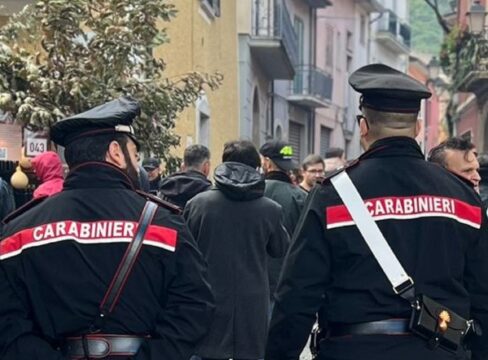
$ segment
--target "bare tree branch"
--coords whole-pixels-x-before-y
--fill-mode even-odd
[[[441,13],[439,7],[438,0],[425,0],[425,1],[429,7],[431,7],[435,14],[438,22],[442,29],[445,34],[446,34],[450,33],[451,29]]]

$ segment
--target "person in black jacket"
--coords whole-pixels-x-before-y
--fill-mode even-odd
[[[155,158],[150,157],[146,158],[142,161],[142,166],[146,171],[149,183],[149,189],[150,187],[149,193],[156,195],[158,191],[160,185],[161,179],[161,167],[160,169],[161,164],[160,160]]]
[[[415,295],[425,295],[442,305],[449,326],[452,311],[466,319],[474,319],[483,330],[483,335],[477,338],[471,330],[469,342],[474,360],[488,359],[488,249],[487,218],[477,194],[466,182],[438,166],[426,161],[415,138],[420,129],[417,118],[421,100],[431,95],[428,89],[416,80],[385,65],[373,64],[359,69],[351,75],[349,83],[362,94],[359,119],[361,142],[366,151],[359,159],[342,171],[346,171],[392,250],[414,283]],[[374,359],[379,360],[442,360],[467,358],[462,348],[456,356],[437,345],[434,332],[440,340],[444,335],[442,311],[423,315],[432,319],[432,331],[427,340],[410,332],[409,319],[412,312],[411,303],[397,294],[359,231],[348,210],[332,185],[329,178],[310,193],[286,259],[277,293],[277,299],[269,331],[265,360],[297,360],[320,308],[319,322],[322,327],[327,325],[327,334],[321,342],[318,358],[322,360]]]
[[[0,178],[0,221],[10,213],[15,210],[15,201],[12,188],[4,179]]]
[[[248,141],[235,141],[224,144],[223,163],[216,168],[214,174],[215,188],[199,194],[189,201],[184,211],[184,216],[208,264],[210,281],[216,300],[216,310],[214,319],[207,334],[198,347],[196,353],[204,359],[263,359],[265,342],[268,325],[269,288],[267,274],[267,255],[274,257],[283,257],[286,250],[289,238],[284,226],[280,205],[263,196],[265,184],[257,169],[260,164],[259,154],[252,143]]]
[[[195,343],[206,333],[213,314],[213,297],[206,279],[206,265],[197,246],[177,208],[150,195],[137,192],[137,143],[131,124],[140,111],[139,103],[128,97],[123,97],[54,124],[51,128],[51,139],[57,144],[65,147],[65,158],[70,168],[63,191],[51,197],[36,200],[7,218],[0,246],[0,359],[6,360],[121,359],[148,360],[164,359],[188,360],[194,350]],[[99,307],[138,225],[138,220],[148,199],[159,205],[144,237],[142,249],[111,315],[99,316]]]
[[[186,148],[184,152],[183,165],[183,171],[172,174],[161,181],[158,195],[163,199],[167,200],[184,209],[187,202],[196,195],[209,189],[212,184],[207,178],[210,171],[210,152],[208,148],[202,145],[194,144]]]
[[[293,149],[291,145],[281,140],[273,140],[267,142],[261,146],[260,151],[262,167],[266,181],[266,185],[264,195],[281,205],[285,221],[285,226],[291,238],[295,229],[307,195],[307,193],[298,186],[292,183],[289,173],[292,169],[298,167],[292,159]],[[283,258],[269,258],[268,262],[271,304],[274,305],[274,295],[280,274],[283,262]]]

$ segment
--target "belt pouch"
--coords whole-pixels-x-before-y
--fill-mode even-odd
[[[418,295],[412,305],[412,312],[410,322],[410,330],[415,334],[428,340],[430,347],[440,347],[450,352],[455,353],[459,351],[465,337],[471,326],[471,323],[451,310],[425,295]]]

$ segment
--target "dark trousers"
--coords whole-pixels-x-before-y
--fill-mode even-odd
[[[355,360],[359,359],[390,360],[468,360],[467,353],[453,354],[441,349],[432,350],[428,348],[426,341],[414,335],[354,335],[327,339],[322,341],[320,345],[319,360]]]
[[[228,359],[217,359],[205,358],[201,358],[201,360],[230,360]],[[254,359],[232,359],[235,360],[256,360]]]

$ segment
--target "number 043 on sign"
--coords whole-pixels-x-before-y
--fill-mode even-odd
[[[26,156],[27,156],[31,157],[36,156],[47,151],[47,139],[37,138],[28,138],[26,141]]]

